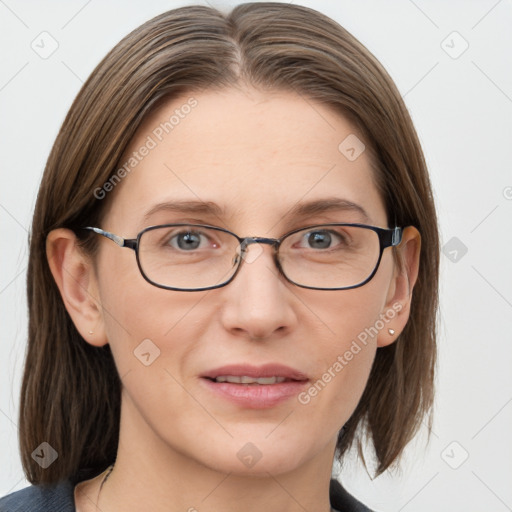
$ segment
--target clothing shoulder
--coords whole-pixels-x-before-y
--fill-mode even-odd
[[[360,502],[344,489],[338,481],[334,479],[330,479],[330,497],[331,507],[340,512],[375,512],[370,509]]]
[[[33,485],[17,491],[0,498],[0,512],[75,512],[73,492],[74,487],[70,480],[66,480],[51,486]]]

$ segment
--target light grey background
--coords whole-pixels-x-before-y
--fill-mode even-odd
[[[358,463],[347,463],[340,476],[345,486],[365,503],[381,511],[430,512],[434,510],[468,511],[489,510],[496,512],[512,510],[512,443],[510,434],[512,422],[512,267],[511,263],[512,233],[512,4],[511,0],[452,1],[300,1],[294,2],[314,8],[334,18],[365,44],[386,67],[404,96],[424,148],[436,197],[443,243],[441,286],[440,350],[435,421],[428,447],[424,445],[425,431],[408,447],[401,472],[390,472],[372,481]],[[51,2],[0,0],[0,37],[2,60],[0,71],[0,202],[2,267],[0,281],[2,341],[0,345],[0,496],[26,486],[18,453],[17,422],[19,393],[27,330],[25,287],[28,230],[38,186],[47,156],[66,113],[81,84],[104,55],[128,32],[160,12],[192,2],[77,1]],[[38,43],[46,30],[59,46],[49,58],[43,58],[30,47]],[[210,5],[227,8],[236,3],[210,1]],[[46,38],[45,49],[51,48],[51,40]]]

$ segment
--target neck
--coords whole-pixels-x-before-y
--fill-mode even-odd
[[[291,461],[281,461],[274,455],[279,453],[278,437],[273,449],[259,441],[252,445],[245,440],[238,445],[230,441],[234,447],[233,456],[226,459],[226,453],[214,454],[209,458],[201,453],[187,453],[187,447],[181,450],[158,437],[140,416],[134,415],[128,419],[128,414],[135,412],[125,408],[122,412],[119,445],[115,466],[101,492],[100,507],[105,512],[151,510],[155,512],[197,512],[214,512],[220,510],[224,512],[237,512],[242,509],[248,512],[262,511],[271,512],[330,512],[329,487],[336,438],[306,461],[293,461],[293,454],[288,454]],[[258,446],[262,447],[261,458],[251,467],[245,467],[237,456],[237,446],[244,447],[248,454]]]

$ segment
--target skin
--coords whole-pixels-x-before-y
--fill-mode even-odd
[[[385,250],[378,272],[370,282],[357,289],[338,291],[307,290],[293,285],[279,275],[273,262],[271,246],[250,245],[254,261],[244,262],[235,280],[223,288],[199,292],[169,291],[152,286],[140,275],[133,252],[101,237],[96,266],[77,249],[75,235],[67,229],[53,230],[47,241],[49,264],[69,314],[85,341],[97,347],[110,343],[123,385],[120,439],[115,467],[101,492],[100,509],[106,511],[178,511],[198,509],[202,512],[246,510],[274,512],[329,511],[329,484],[337,434],[355,408],[364,390],[377,349],[394,342],[406,324],[419,263],[420,234],[409,226],[398,249],[404,263],[402,271],[395,265],[390,248]],[[251,88],[193,93],[199,104],[115,187],[101,228],[131,239],[145,226],[169,222],[206,223],[224,227],[242,236],[278,237],[295,228],[325,222],[362,222],[357,212],[333,212],[302,219],[285,218],[288,210],[298,202],[336,196],[360,204],[369,215],[371,225],[388,227],[384,205],[374,184],[369,153],[365,151],[352,163],[337,149],[340,142],[355,131],[348,121],[328,108],[289,92],[262,93]],[[306,406],[294,398],[267,410],[244,409],[211,394],[200,385],[199,374],[223,364],[246,362],[257,365],[277,361],[305,372],[314,383],[346,352],[357,335],[394,306],[401,309]],[[160,212],[144,223],[141,217],[154,205],[167,199],[199,199],[227,208],[224,217]],[[139,148],[154,129],[193,95],[188,94],[167,103],[143,122],[125,155]],[[74,494],[79,512],[93,511],[102,475],[79,485]],[[145,366],[132,354],[142,340],[150,338],[161,354],[150,366]],[[236,454],[248,441],[256,446],[263,456],[251,469],[242,464]]]

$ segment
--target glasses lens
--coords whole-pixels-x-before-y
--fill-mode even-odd
[[[236,271],[238,259],[237,254],[239,243],[236,237],[221,230],[193,225],[181,225],[152,228],[142,234],[139,243],[139,261],[142,271],[147,279],[158,285],[185,290],[212,287],[228,281]]]
[[[374,271],[378,262],[380,253],[380,245],[379,238],[376,232],[365,227],[324,225],[304,229],[290,235],[284,239],[279,251],[282,270],[289,279],[297,284],[318,288],[339,288],[356,286],[365,281]]]

